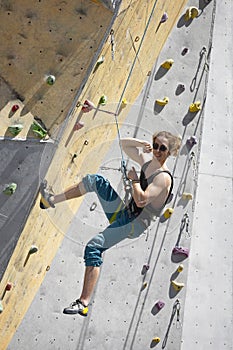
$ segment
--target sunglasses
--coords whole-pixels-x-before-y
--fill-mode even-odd
[[[167,151],[167,147],[164,145],[162,144],[160,147],[158,143],[154,142],[153,144],[153,148],[154,150],[158,150],[162,152],[163,152]]]

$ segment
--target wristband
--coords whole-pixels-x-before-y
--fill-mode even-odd
[[[138,180],[135,179],[131,181],[133,182],[131,183],[140,183],[140,180],[136,179]]]

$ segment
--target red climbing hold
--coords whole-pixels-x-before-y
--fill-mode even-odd
[[[81,110],[83,110],[81,111],[85,113],[90,112],[94,107],[95,109],[95,106],[91,101],[87,100],[85,100],[84,104]]]
[[[19,105],[15,104],[16,105],[13,105],[11,110],[12,112],[16,112],[19,108]]]

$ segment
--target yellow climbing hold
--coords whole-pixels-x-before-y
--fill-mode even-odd
[[[162,67],[165,69],[169,70],[172,66],[174,62],[174,60],[173,59],[169,59],[165,61],[161,64],[161,68]]]
[[[182,195],[182,199],[187,200],[192,200],[193,199],[193,195],[190,193],[184,192]]]
[[[158,337],[156,337],[152,339],[153,342],[158,343],[160,342],[160,338]]]
[[[126,99],[127,98],[123,98],[121,103],[122,107],[126,107],[127,103],[128,103]]]
[[[165,106],[169,101],[169,98],[168,97],[164,97],[163,100],[159,99],[156,100],[156,103],[161,106]]]
[[[163,214],[166,219],[170,218],[172,214],[174,211],[174,209],[172,208],[167,208],[164,213],[165,214]]]
[[[189,111],[192,112],[196,112],[200,111],[202,107],[201,106],[201,102],[199,101],[197,101],[193,103],[189,106]]]
[[[188,20],[193,19],[195,18],[199,15],[199,11],[197,7],[192,7],[194,6],[190,7],[187,9],[184,17],[185,21],[190,21]]]
[[[183,264],[180,264],[177,269],[177,273],[178,271],[179,273],[183,271],[184,267]]]
[[[180,291],[185,285],[184,283],[177,282],[173,280],[172,279],[171,283],[173,287],[176,291]]]

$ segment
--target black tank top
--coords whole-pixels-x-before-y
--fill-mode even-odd
[[[160,208],[156,209],[151,206],[151,204],[149,204],[145,207],[147,212],[149,212],[153,215],[159,214],[171,198],[173,187],[173,177],[170,172],[166,170],[160,171],[158,171],[153,174],[147,179],[145,175],[146,168],[147,168],[151,161],[147,161],[149,162],[144,163],[141,169],[140,178],[140,185],[143,191],[145,191],[147,187],[151,184],[156,176],[161,173],[167,173],[170,175],[171,179],[171,184],[168,195],[164,203]],[[139,208],[136,204],[133,198],[132,199],[129,204],[129,208],[132,214],[133,214],[137,216],[142,212],[144,208]]]

